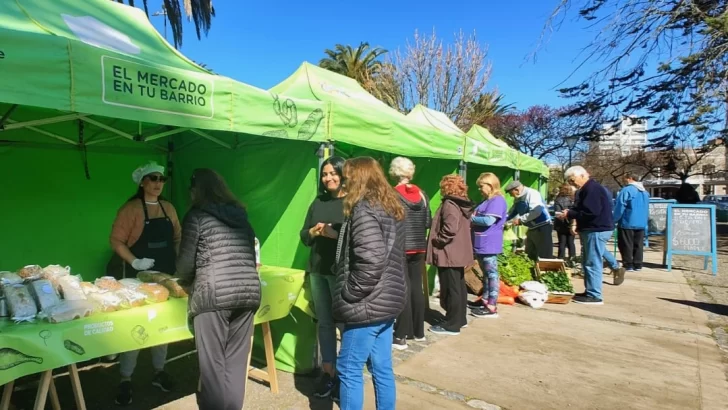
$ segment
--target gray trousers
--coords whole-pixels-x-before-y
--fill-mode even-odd
[[[200,368],[200,390],[197,394],[197,403],[200,410],[239,410],[243,408],[244,399],[253,340],[254,318],[255,311],[238,309],[203,313],[194,317],[195,340]]]
[[[543,259],[549,259],[553,258],[553,242],[552,233],[553,227],[550,223],[533,229],[528,229],[526,236],[526,243],[525,250],[527,255],[531,260],[536,261],[540,258]]]
[[[119,367],[122,381],[126,380],[130,380],[134,372],[137,362],[140,350],[121,353],[119,359]],[[151,352],[153,367],[155,371],[159,372],[164,370],[167,354],[168,345],[165,344],[149,348]]]

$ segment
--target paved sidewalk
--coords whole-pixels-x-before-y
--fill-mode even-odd
[[[713,338],[706,311],[696,304],[695,295],[682,271],[646,268],[643,272],[630,274],[622,286],[611,286],[611,277],[605,276],[605,306],[549,305],[537,310],[522,306],[502,306],[499,320],[473,319],[461,335],[448,337],[429,334],[426,344],[413,343],[407,351],[394,353],[398,380],[398,409],[439,409],[498,408],[524,410],[570,409],[728,409],[728,385],[723,355]],[[303,383],[284,373],[281,377],[282,394],[274,396],[263,386],[251,382],[245,409],[325,409],[338,408],[327,401],[306,398],[313,388],[313,380]],[[192,396],[168,404],[159,409],[196,409]],[[366,409],[374,409],[374,394],[369,381],[366,397]],[[656,264],[661,261],[661,252],[647,251],[647,261]],[[580,278],[574,277],[577,292],[583,289]]]

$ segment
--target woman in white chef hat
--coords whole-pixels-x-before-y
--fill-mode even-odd
[[[157,163],[151,162],[136,169],[132,174],[132,178],[137,187],[137,193],[121,207],[113,224],[110,240],[111,246],[117,257],[113,258],[107,268],[107,273],[116,277],[135,277],[138,271],[153,270],[171,274],[175,273],[176,254],[181,237],[181,226],[175,209],[171,203],[163,199],[161,195],[167,178],[164,174],[165,168]],[[134,371],[139,351],[132,351],[120,354],[120,367],[121,377],[120,392],[116,399],[117,404],[124,405],[132,403],[131,377]],[[167,352],[167,345],[151,347],[153,367],[157,373],[151,383],[165,392],[172,390],[174,384],[169,375],[163,371]]]

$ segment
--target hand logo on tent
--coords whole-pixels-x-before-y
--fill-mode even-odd
[[[128,36],[124,34],[91,16],[82,16],[78,17],[65,14],[62,14],[62,18],[72,32],[77,36],[80,41],[93,46],[118,52],[128,54],[138,55],[141,51],[139,46],[135,45]]]

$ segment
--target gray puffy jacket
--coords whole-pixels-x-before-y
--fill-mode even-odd
[[[258,310],[261,301],[260,281],[256,267],[255,248],[254,242],[255,236],[244,209],[233,205],[220,204],[207,206],[202,209],[194,208],[187,213],[184,219],[182,236],[177,263],[177,275],[181,286],[189,291],[189,316],[193,317],[204,312],[237,309]]]
[[[403,221],[397,221],[386,213],[380,206],[373,206],[366,201],[361,201],[353,208],[351,217],[345,221],[340,233],[337,251],[337,276],[333,304],[333,312],[335,320],[347,324],[365,324],[381,322],[396,318],[404,308],[406,295],[405,268],[405,249],[406,229]]]

